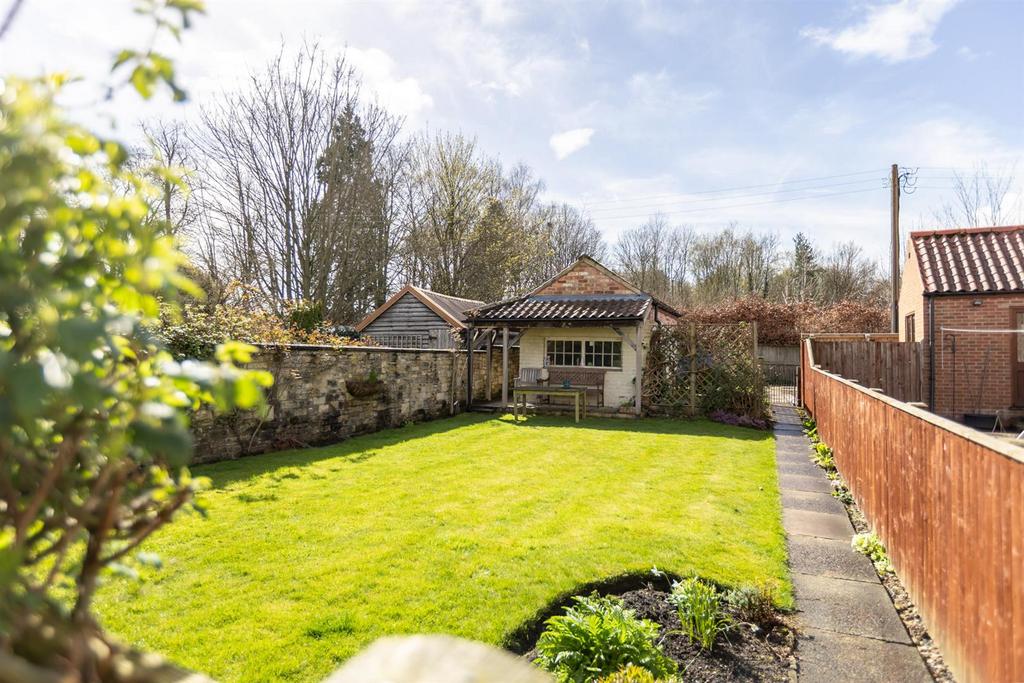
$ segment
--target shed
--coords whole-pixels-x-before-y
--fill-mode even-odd
[[[372,312],[356,325],[356,330],[384,345],[401,348],[456,348],[458,333],[466,329],[466,312],[482,305],[481,301],[450,296],[411,285],[405,285],[383,304]]]

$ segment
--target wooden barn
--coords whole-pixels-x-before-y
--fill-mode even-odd
[[[466,329],[466,312],[481,306],[484,302],[445,295],[411,285],[406,285],[356,325],[356,330],[384,345],[399,348],[454,348],[458,345],[457,334]]]

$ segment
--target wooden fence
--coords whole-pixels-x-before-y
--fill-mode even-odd
[[[843,341],[823,340],[816,336],[811,337],[815,362],[828,371],[859,383],[868,388],[879,388],[888,395],[900,401],[921,402],[925,398],[922,342],[874,341]]]
[[[810,340],[802,345],[801,399],[815,419],[821,439],[833,448],[837,466],[872,527],[886,545],[893,564],[955,676],[959,681],[1024,681],[1024,450],[846,380],[818,367]]]

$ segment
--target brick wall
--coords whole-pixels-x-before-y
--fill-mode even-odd
[[[453,397],[456,412],[465,409],[466,356],[464,352],[429,350],[293,346],[289,347],[263,347],[248,367],[268,370],[275,376],[275,383],[268,395],[269,413],[264,420],[250,412],[218,416],[205,409],[193,416],[192,429],[195,440],[194,463],[205,463],[279,450],[334,443],[355,435],[403,425],[407,422],[433,419],[451,415]],[[383,391],[375,397],[359,398],[351,396],[346,389],[346,380],[366,380],[372,371],[384,384]],[[474,358],[474,394],[478,400],[485,396],[486,354],[478,351]],[[492,354],[492,387],[500,392],[500,352]]]
[[[601,294],[636,294],[636,292],[589,263],[582,262],[569,272],[565,273],[542,290],[536,293],[542,295]]]
[[[934,412],[949,417],[959,418],[965,413],[992,413],[996,410],[1010,408],[1013,404],[1011,378],[1011,334],[943,333],[941,328],[982,329],[1008,329],[1012,327],[1011,312],[1012,308],[1024,308],[1024,295],[991,295],[935,297],[935,401]],[[919,338],[927,338],[927,307],[926,303],[918,334]],[[952,348],[955,338],[955,356]]]

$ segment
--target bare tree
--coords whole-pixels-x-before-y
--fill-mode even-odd
[[[607,248],[600,232],[595,226],[592,219],[573,206],[565,203],[552,203],[542,208],[543,220],[543,234],[537,259],[536,281],[542,281],[551,277],[571,264],[580,256],[587,255],[599,261],[605,260]]]
[[[1007,219],[1011,208],[1006,205],[1008,194],[1014,183],[1014,170],[1004,175],[992,175],[986,164],[980,164],[969,174],[954,173],[953,199],[944,203],[935,213],[935,219],[939,225],[949,228],[959,228],[1002,225]]]
[[[817,300],[824,304],[832,304],[847,300],[876,304],[882,304],[886,301],[885,286],[885,275],[880,272],[879,266],[864,254],[861,248],[851,241],[837,245],[826,257],[817,277],[818,291]]]
[[[671,226],[664,215],[656,214],[639,227],[626,230],[620,236],[615,248],[616,263],[623,276],[644,290],[671,301],[679,301],[684,298],[687,285],[687,275],[690,265],[690,254],[694,239],[692,230],[684,226]]]

